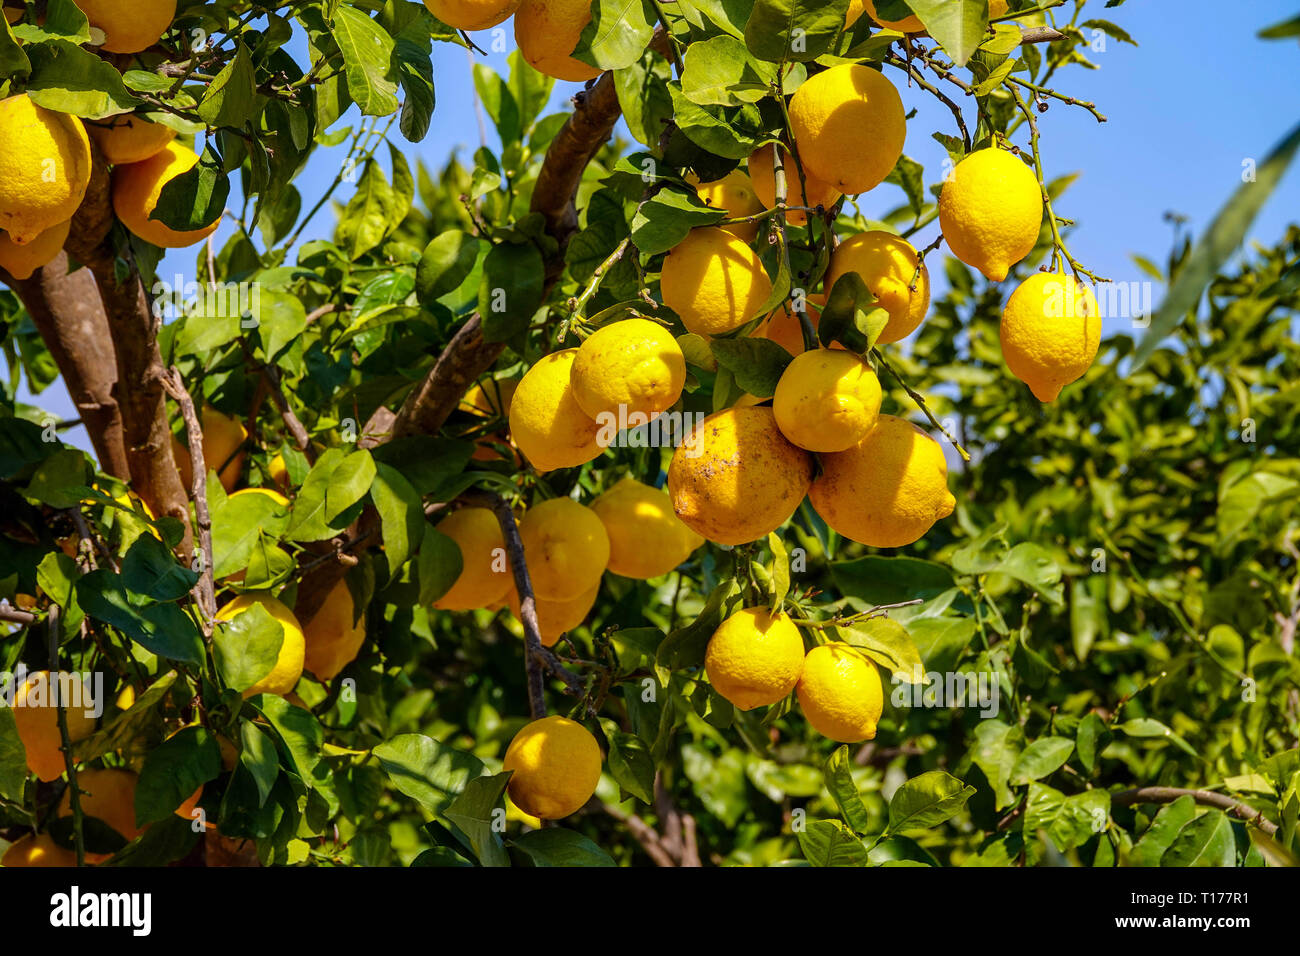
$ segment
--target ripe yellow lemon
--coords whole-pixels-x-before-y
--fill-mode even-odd
[[[800,707],[811,726],[824,736],[841,743],[853,743],[873,739],[883,708],[883,689],[879,674],[873,662],[860,651],[846,644],[833,643],[816,647],[806,656],[796,691]]]
[[[523,0],[515,14],[515,38],[520,51],[527,62],[537,70],[556,79],[583,83],[600,75],[601,70],[580,61],[571,56],[584,29],[591,20],[590,0]]]
[[[282,488],[288,488],[290,484],[290,478],[286,462],[282,454],[278,452],[270,459],[267,468],[268,475],[275,484]]]
[[[938,205],[941,230],[951,252],[961,261],[977,269],[992,281],[1002,281],[1012,267],[1032,252],[1040,233],[1044,209],[1042,189],[1035,175],[1026,164],[1008,151],[987,147],[972,153],[959,162],[943,184]]]
[[[554,601],[573,601],[598,584],[609,560],[610,542],[604,525],[591,509],[569,498],[553,498],[535,505],[526,512],[519,523],[519,532],[534,593],[537,597]]]
[[[498,25],[510,17],[520,5],[520,0],[424,0],[425,5],[439,20],[458,30],[473,31],[487,29]]]
[[[773,400],[773,409],[777,423],[785,437],[800,448],[816,452],[842,452],[856,444],[874,427],[882,403],[882,391],[875,373],[863,358],[844,350],[817,349],[797,356],[786,369],[778,383]]]
[[[101,49],[114,53],[139,53],[156,44],[170,26],[176,15],[177,0],[134,0],[130,4],[119,0],[74,0],[93,25],[107,34]]]
[[[784,306],[761,324],[754,332],[753,336],[766,338],[777,343],[792,355],[797,355],[805,351],[805,346],[799,312],[788,301]],[[825,304],[825,296],[821,295],[804,296],[800,304],[807,313],[814,331],[819,328],[821,310]],[[831,348],[842,349],[840,344],[835,342]]]
[[[447,516],[438,524],[437,529],[455,541],[462,555],[462,571],[449,591],[432,604],[435,608],[452,611],[463,611],[489,607],[502,599],[513,584],[506,556],[504,539],[497,516],[489,508],[463,507]]]
[[[858,543],[881,548],[906,546],[922,538],[937,520],[951,515],[956,503],[948,489],[946,464],[941,446],[921,430],[903,419],[881,414],[874,428],[857,444],[846,451],[821,456],[822,473],[813,484],[808,496],[815,510],[835,532]]]
[[[841,64],[810,77],[792,96],[789,106],[790,122],[804,169],[844,194],[858,194],[872,189],[886,178],[902,155],[906,134],[905,110],[896,88],[878,71],[860,64]]]
[[[184,248],[204,240],[218,228],[220,217],[203,228],[185,231],[174,230],[157,220],[150,219],[164,187],[174,179],[190,171],[199,161],[197,154],[182,144],[171,141],[151,157],[140,162],[117,166],[114,171],[112,187],[113,206],[118,219],[137,237],[163,248]]]
[[[138,778],[136,773],[123,769],[93,769],[79,772],[77,776],[78,787],[80,791],[79,802],[83,815],[103,822],[128,842],[137,838],[144,831],[136,823],[134,801]],[[71,790],[65,790],[57,808],[58,817],[71,816]],[[109,858],[110,854],[86,853],[88,862],[101,862]]]
[[[507,787],[510,798],[523,811],[541,819],[557,819],[565,817],[579,810],[594,794],[601,775],[602,758],[599,746],[592,734],[579,723],[561,716],[549,716],[531,722],[521,729],[508,746],[503,762],[503,770],[514,772]]]
[[[51,227],[42,232],[31,241],[25,244],[14,243],[7,233],[0,232],[0,269],[7,271],[15,280],[24,280],[31,277],[35,271],[47,265],[57,257],[62,250],[69,234],[71,222],[67,221]]]
[[[739,327],[758,315],[772,292],[772,284],[757,253],[741,239],[721,229],[708,227],[694,230],[666,256],[661,275],[661,291],[664,304],[678,314],[688,331],[705,336],[719,335]]]
[[[62,704],[65,710],[70,742],[74,743],[91,735],[95,728],[95,718],[86,715],[86,710],[93,709],[91,698],[92,691],[77,674],[65,673],[52,676],[49,671],[36,671],[29,674],[14,690],[13,713],[17,732],[25,750],[28,769],[44,782],[53,781],[62,775],[66,768],[65,756],[62,751],[62,738],[58,723],[58,704]]]
[[[113,165],[141,162],[156,154],[170,143],[176,136],[176,131],[165,125],[148,121],[132,114],[125,114],[101,121],[90,123],[87,127],[88,133],[98,146],[106,161]]]
[[[359,619],[355,614],[355,605],[346,581],[341,579],[330,590],[319,608],[304,627],[304,668],[323,681],[331,680],[356,658],[365,639],[365,619],[363,614]]]
[[[736,169],[720,180],[703,183],[693,174],[686,176],[687,180],[695,189],[698,197],[709,206],[726,211],[730,218],[740,219],[761,213],[765,208],[757,196],[755,185],[743,171]],[[757,222],[720,227],[745,241],[752,241],[757,235],[759,226]]]
[[[205,405],[200,415],[200,424],[203,434],[203,451],[205,467],[210,471],[219,471],[220,482],[228,494],[233,493],[241,475],[246,454],[242,449],[248,438],[248,432],[241,420]],[[191,457],[188,449],[173,436],[173,455],[184,486],[189,491],[192,477]],[[281,496],[277,495],[283,505],[289,503]]]
[[[628,421],[632,415],[644,416],[647,422],[674,405],[680,397],[686,379],[686,362],[680,346],[667,329],[646,319],[631,318],[605,325],[588,337],[578,350],[571,372],[572,394],[584,413],[595,420],[609,414],[616,421]]]
[[[751,607],[737,612],[726,619],[713,634],[706,650],[705,667],[708,678],[715,691],[742,711],[777,703],[795,689],[804,663],[804,643],[797,627],[785,613],[771,614],[767,607]]]
[[[1029,386],[1036,398],[1045,403],[1055,401],[1064,386],[1081,378],[1093,364],[1099,348],[1101,326],[1100,311],[1092,290],[1069,276],[1056,273],[1036,273],[1024,281],[1010,297],[1002,317],[1000,335],[1004,358],[1010,371]]]
[[[783,145],[781,149],[787,185],[787,206],[821,207],[829,210],[841,197],[840,191],[805,169],[804,183],[801,182],[794,158]],[[749,158],[748,167],[754,190],[764,209],[773,209],[776,204],[775,158],[772,144],[759,147]],[[800,210],[788,210],[785,219],[790,225],[801,226],[807,222],[807,214]]]
[[[552,647],[566,633],[581,625],[594,606],[600,590],[600,583],[573,600],[557,601],[534,597],[540,638],[543,646]],[[507,604],[515,618],[522,623],[522,614],[517,590],[512,586],[506,597]]]
[[[271,671],[242,693],[247,698],[263,693],[285,696],[292,692],[302,674],[305,655],[305,639],[301,626],[291,610],[277,599],[266,594],[256,593],[247,593],[238,596],[219,610],[214,618],[220,622],[229,622],[256,605],[261,605],[283,628],[283,640],[276,661]]]
[[[25,93],[0,100],[0,228],[7,232],[14,243],[21,245],[31,242],[48,229],[71,219],[84,198],[91,176],[91,157],[89,140],[82,122],[76,117],[37,106]]]
[[[763,537],[788,520],[806,496],[815,466],[811,454],[791,444],[780,432],[772,409],[765,407],[739,407],[724,410],[705,419],[688,441],[676,448],[668,473],[668,488],[675,512],[687,526],[710,541],[737,546]]]
[[[877,342],[884,344],[899,341],[912,333],[924,320],[930,301],[930,279],[928,269],[920,260],[916,249],[904,239],[886,232],[874,230],[854,235],[842,243],[833,251],[826,281],[829,290],[844,273],[857,273],[877,300],[877,304],[889,313],[890,319]],[[915,276],[915,290],[911,286]]]
[[[631,478],[624,478],[592,502],[591,509],[603,523],[611,541],[608,570],[621,576],[644,580],[666,574],[689,558],[692,552],[704,543],[704,539],[684,524],[674,512],[671,498],[667,493]]]
[[[48,833],[41,833],[34,835],[29,834],[24,836],[10,846],[0,858],[0,867],[9,868],[28,868],[75,867],[77,861],[75,853],[58,845]]]
[[[568,349],[546,355],[537,361],[522,378],[511,402],[509,412],[510,434],[514,443],[537,471],[544,472],[581,465],[598,457],[604,450],[597,441],[599,424],[584,412],[574,396],[570,376],[579,350]]]

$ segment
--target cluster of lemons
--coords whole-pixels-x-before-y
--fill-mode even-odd
[[[795,91],[788,104],[793,142],[761,146],[740,169],[713,183],[687,178],[703,201],[726,211],[731,222],[694,230],[663,259],[660,295],[688,333],[705,339],[742,333],[775,341],[793,355],[770,400],[750,395],[707,418],[691,440],[678,446],[667,473],[667,494],[627,478],[592,503],[590,510],[569,499],[547,501],[525,514],[520,525],[544,640],[550,644],[590,612],[602,568],[636,577],[667,572],[705,540],[728,546],[756,541],[787,522],[806,497],[829,526],[848,539],[874,547],[903,547],[918,540],[955,508],[940,444],[908,422],[881,412],[882,388],[869,361],[840,347],[805,349],[804,323],[816,330],[828,292],[842,276],[855,272],[889,316],[878,343],[900,342],[922,325],[930,303],[930,278],[921,254],[902,237],[882,231],[866,231],[837,244],[823,288],[764,318],[773,286],[753,245],[763,216],[778,207],[777,155],[785,171],[788,226],[807,226],[808,216],[880,185],[903,153],[907,115],[897,89],[876,69],[844,64],[814,74]],[[508,417],[512,445],[537,472],[581,466],[603,453],[609,423],[649,422],[678,404],[688,372],[681,341],[656,322],[637,317],[604,324],[578,347],[544,355],[519,379],[474,389],[462,408],[488,418]],[[729,616],[710,639],[704,668],[715,691],[741,710],[771,705],[794,693],[811,726],[842,743],[872,739],[884,704],[880,676],[870,659],[847,643],[818,643],[808,652],[797,624],[785,613],[751,606]],[[944,238],[957,258],[998,282],[1038,244],[1044,210],[1042,186],[1020,157],[996,146],[974,152],[957,164],[943,185],[938,212]],[[1097,352],[1100,331],[1097,305],[1089,289],[1064,274],[1038,273],[1017,287],[1005,307],[1000,334],[1007,367],[1046,403],[1088,370]],[[514,13],[520,50],[532,66],[559,79],[588,80],[598,72],[569,56],[591,15],[586,0],[425,0],[437,17],[466,31],[494,26]],[[489,555],[502,553],[501,533],[491,512],[465,507],[441,524],[467,555],[460,582],[437,605],[448,610],[509,605],[518,616],[518,600],[503,560],[493,577]],[[922,33],[920,20],[878,21],[871,0],[854,0],[847,24],[866,14],[891,31]],[[562,736],[594,759],[598,776],[599,749],[575,723]],[[1006,0],[992,0],[990,17],[1006,15]],[[485,441],[476,456],[496,456]]]
[[[103,161],[113,166],[111,197],[115,216],[136,236],[162,248],[186,247],[204,239],[217,228],[217,221],[197,230],[177,231],[150,217],[166,184],[192,169],[199,161],[193,150],[176,141],[176,130],[130,113],[99,120],[86,120],[41,106],[23,92],[0,100],[0,235],[0,266],[16,280],[24,280],[56,258],[68,239],[72,219],[86,195],[95,162],[92,139]],[[130,5],[101,0],[77,0],[98,35],[104,36],[98,48],[110,54],[135,54],[155,45],[169,27],[175,15],[175,0],[150,0]]]

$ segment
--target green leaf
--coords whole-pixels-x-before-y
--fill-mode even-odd
[[[828,348],[837,341],[853,352],[862,354],[874,347],[889,320],[889,315],[886,310],[875,305],[876,299],[857,272],[846,272],[835,281],[821,314],[818,326],[818,336],[822,345]]]
[[[218,623],[213,638],[216,663],[226,685],[241,693],[268,675],[274,667],[285,638],[284,626],[259,603],[255,603],[234,617],[231,621]]]
[[[1020,755],[1012,769],[1009,781],[1011,785],[1023,785],[1050,775],[1066,763],[1074,749],[1074,742],[1068,738],[1056,736],[1050,736],[1037,739],[1031,742]]]
[[[449,230],[439,234],[429,242],[422,255],[417,269],[416,292],[422,302],[429,303],[455,290],[469,277],[477,261],[480,244],[478,239],[458,230]]]
[[[943,771],[933,770],[906,781],[894,794],[889,803],[889,833],[900,834],[929,829],[941,824],[960,812],[966,803],[975,793],[975,789]]]
[[[773,614],[777,613],[781,609],[788,594],[790,585],[790,562],[783,542],[777,533],[773,532],[768,534],[768,544],[773,556],[771,575],[772,593],[770,608]]]
[[[1062,572],[1058,563],[1047,549],[1036,543],[1024,542],[1012,548],[997,570],[1030,586],[1052,605],[1060,607],[1064,605],[1060,581]]]
[[[1013,803],[1015,796],[1009,786],[1012,769],[1018,761],[1023,733],[1018,726],[1009,725],[999,720],[984,720],[975,728],[975,742],[971,752],[972,761],[983,771],[994,791],[995,797],[995,809],[1001,810]]]
[[[483,338],[488,342],[508,341],[524,333],[532,317],[543,304],[545,285],[545,272],[542,254],[533,243],[504,243],[492,247],[484,261],[479,294],[478,308],[482,320]]]
[[[120,577],[104,568],[85,575],[77,581],[77,597],[81,606],[89,616],[118,629],[154,654],[183,663],[200,666],[204,659],[204,648],[197,625],[175,604],[153,604],[148,599],[125,588]]]
[[[715,339],[711,342],[711,350],[719,365],[730,370],[736,382],[745,392],[758,398],[769,398],[774,395],[777,385],[793,358],[782,346],[768,339],[747,338]]]
[[[1263,39],[1285,39],[1300,36],[1300,15],[1259,31],[1258,36]]]
[[[1236,844],[1232,826],[1226,814],[1215,809],[1205,811],[1182,827],[1168,848],[1160,858],[1160,867],[1234,867],[1237,861]]]
[[[419,586],[419,601],[421,605],[429,606],[448,592],[463,571],[463,556],[455,541],[426,522],[424,528],[416,567]]]
[[[909,0],[909,4],[931,35],[959,67],[964,66],[983,40],[987,24],[988,0]]]
[[[162,189],[156,206],[149,217],[175,230],[186,231],[204,228],[216,221],[224,212],[230,189],[229,179],[222,169],[221,158],[209,142],[195,167],[167,182]],[[238,318],[232,314],[227,318]]]
[[[202,785],[218,777],[222,769],[221,753],[216,737],[205,728],[196,726],[183,729],[147,753],[136,788],[134,801],[136,822],[141,826],[167,818]]]
[[[330,448],[323,453],[312,468],[299,491],[287,533],[295,541],[315,541],[332,537],[344,529],[352,520],[351,510],[367,495],[375,473],[375,464],[368,451],[360,450],[347,455],[339,448]]]
[[[652,37],[657,17],[654,6],[645,0],[595,0],[591,5],[592,19],[583,30],[572,55],[577,59],[605,70],[618,70],[628,67],[640,60]]]
[[[1076,748],[1081,762],[1090,774],[1094,771],[1099,757],[1112,738],[1112,735],[1100,716],[1095,713],[1088,713],[1080,722],[1076,734]]]
[[[976,622],[972,618],[954,617],[922,617],[908,621],[909,633],[928,670],[944,672],[954,669],[958,660],[977,632]]]
[[[1184,740],[1163,723],[1152,718],[1134,718],[1117,725],[1115,729],[1131,737],[1144,738],[1156,738],[1168,740],[1190,755],[1198,756],[1197,751]]]
[[[387,565],[390,576],[394,575],[424,538],[425,522],[421,497],[397,469],[385,464],[377,464],[377,471],[370,493],[380,517]]]
[[[674,248],[695,228],[715,224],[727,218],[727,213],[705,204],[694,193],[674,188],[664,188],[640,205],[633,218],[631,236],[638,250],[645,255],[656,255]]]
[[[757,0],[745,26],[745,43],[756,57],[774,62],[815,60],[829,49],[834,40],[843,32],[850,0]]]
[[[264,806],[279,774],[279,763],[274,742],[267,732],[263,730],[252,720],[240,720],[240,739],[241,743],[239,765],[251,778],[258,794],[258,807]]]
[[[862,867],[868,864],[868,851],[862,841],[844,824],[837,820],[820,820],[809,822],[804,830],[796,834],[805,858],[810,865],[820,867]]]
[[[512,841],[511,846],[525,856],[529,864],[536,867],[611,867],[616,865],[613,859],[603,850],[588,838],[574,831],[554,828],[530,831]]]
[[[386,116],[396,111],[399,105],[396,94],[397,85],[390,77],[394,47],[393,38],[364,12],[352,6],[339,4],[335,7],[332,25],[333,34],[343,58],[349,95],[364,115],[375,116]]]
[[[1161,807],[1150,825],[1128,855],[1128,865],[1138,867],[1159,867],[1163,856],[1180,832],[1197,814],[1196,801],[1189,795],[1183,795],[1167,805]]]
[[[241,129],[254,120],[258,113],[255,69],[248,51],[243,42],[237,41],[235,55],[207,87],[196,110],[209,127],[226,127]]]
[[[1182,265],[1140,345],[1134,353],[1129,368],[1130,376],[1142,368],[1163,340],[1173,332],[1197,306],[1203,293],[1220,269],[1241,245],[1252,223],[1277,186],[1300,148],[1300,125],[1297,125],[1258,166],[1254,182],[1243,183],[1231,199],[1221,210]]]
[[[85,453],[77,449],[61,448],[48,457],[39,465],[22,493],[28,498],[58,508],[69,508],[77,506],[86,494],[87,464]]]
[[[26,751],[18,734],[12,708],[5,706],[0,708],[0,797],[15,804],[22,804],[24,797],[24,793],[28,772],[26,761]]]
[[[700,106],[734,106],[757,103],[769,95],[778,71],[775,66],[754,59],[744,43],[733,37],[723,34],[691,44],[684,55],[680,91],[691,102]]]
[[[15,36],[6,18],[0,25],[0,75],[17,78],[29,76],[31,69],[31,64],[22,47]]]
[[[441,813],[462,792],[470,781],[484,774],[485,768],[481,761],[472,754],[454,749],[433,738],[418,734],[402,734],[376,746],[373,753],[394,786],[402,793],[415,800],[432,813]]]
[[[831,575],[836,586],[844,595],[855,597],[874,605],[890,604],[903,600],[919,599],[929,600],[951,589],[954,585],[953,573],[942,564],[908,557],[886,557],[874,555],[854,560],[831,563]]]
[[[117,69],[103,59],[65,39],[48,39],[41,43],[29,45],[26,49],[31,65],[31,73],[26,90],[33,102],[48,109],[71,114],[86,119],[102,119],[130,111],[142,102],[127,90]]]
[[[498,816],[504,817],[502,798],[510,778],[510,773],[499,773],[491,776],[482,776],[469,780],[464,788],[444,810],[444,815],[462,831],[468,839],[471,849],[481,864],[486,867],[505,867],[511,864],[497,827]]]
[[[178,563],[175,556],[163,543],[151,534],[141,534],[127,551],[121,566],[122,583],[129,590],[154,600],[163,602],[180,600],[186,596],[198,581],[200,574]]]
[[[257,548],[262,545],[263,536],[269,534],[274,539],[284,532],[289,520],[288,510],[268,495],[260,494],[242,494],[227,497],[211,507],[211,512],[214,577],[220,580],[247,568]]]
[[[654,761],[646,744],[637,736],[622,732],[612,720],[602,719],[601,725],[609,745],[606,767],[623,790],[648,805],[653,805],[654,778],[656,773]]]
[[[916,683],[924,681],[924,664],[917,648],[907,630],[898,622],[885,618],[873,618],[850,626],[838,629],[846,642],[862,649],[866,654],[901,681]]]
[[[827,761],[824,770],[825,786],[835,802],[848,826],[857,834],[867,834],[871,827],[871,815],[861,797],[857,786],[852,779],[852,763],[847,746],[839,746]]]
[[[366,163],[355,191],[343,213],[338,226],[338,242],[354,260],[378,245],[391,230],[397,198],[379,162],[372,158]]]

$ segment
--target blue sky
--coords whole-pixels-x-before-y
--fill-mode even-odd
[[[1242,181],[1243,160],[1260,160],[1300,117],[1300,48],[1295,41],[1259,41],[1257,31],[1296,14],[1296,0],[1257,0],[1233,5],[1233,17],[1224,16],[1222,0],[1134,0],[1111,10],[1094,0],[1087,14],[1116,21],[1140,43],[1137,48],[1106,37],[1104,49],[1088,53],[1099,69],[1066,68],[1052,83],[1058,90],[1096,103],[1109,120],[1101,125],[1086,111],[1056,102],[1040,119],[1047,175],[1081,174],[1057,206],[1058,214],[1078,221],[1066,243],[1076,258],[1092,271],[1120,282],[1143,279],[1129,257],[1137,252],[1161,264],[1170,246],[1173,228],[1162,219],[1167,211],[1186,216],[1192,229],[1200,231]],[[442,43],[434,48],[438,103],[430,133],[420,145],[407,145],[407,156],[436,169],[457,149],[466,163],[480,141],[465,50]],[[906,103],[919,109],[905,151],[927,168],[927,186],[938,181],[944,153],[929,131],[955,132],[950,113],[921,91],[902,89]],[[1278,239],[1288,222],[1300,219],[1300,171],[1292,169],[1254,227],[1251,236],[1266,244]],[[308,208],[336,174],[346,147],[320,153],[297,183]],[[34,399],[24,389],[21,398],[65,418],[74,414],[66,394],[58,383]],[[903,200],[897,188],[884,186],[859,200],[867,216],[883,214]],[[172,251],[159,269],[162,276],[194,272],[195,250]],[[326,207],[305,232],[305,240],[331,233],[333,213]],[[552,108],[561,110],[579,84],[557,83]],[[494,53],[486,61],[504,72],[506,53]],[[918,235],[917,246],[937,235],[937,223]],[[65,436],[83,448],[89,445],[78,428]],[[1111,319],[1106,332],[1120,331],[1128,322]],[[481,46],[490,46],[491,33],[475,36]],[[513,34],[506,29],[503,46],[513,49]],[[226,224],[216,238],[222,243],[232,228]],[[973,123],[973,104],[967,103],[968,122]],[[902,73],[888,74],[902,87]]]

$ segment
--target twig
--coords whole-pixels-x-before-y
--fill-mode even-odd
[[[1277,825],[1263,817],[1262,813],[1247,804],[1225,795],[1205,790],[1150,786],[1123,790],[1111,795],[1112,805],[1128,806],[1139,803],[1152,803],[1161,804],[1170,803],[1184,796],[1189,796],[1199,805],[1216,807],[1256,826],[1269,836],[1275,836],[1278,830]]]
[[[1095,103],[1078,99],[1058,92],[1049,88],[1041,87],[1011,75],[1007,75],[1006,81],[1016,84],[1033,92],[1036,97],[1051,97],[1067,104],[1085,109],[1092,113],[1099,123],[1107,122],[1107,117],[1099,112]]]
[[[964,461],[970,462],[970,456],[956,437],[951,434],[935,416],[928,406],[924,397],[914,390],[883,356],[878,349],[872,348],[871,354],[883,369],[889,372],[928,419],[933,427],[939,430],[950,442],[962,457]]]
[[[180,408],[187,430],[191,460],[191,496],[194,503],[203,567],[192,592],[201,612],[201,623],[205,639],[210,641],[213,633],[213,619],[216,613],[211,524],[206,491],[207,474],[203,451],[203,437],[201,425],[192,399],[185,386],[178,368],[174,366],[161,379],[163,387]]]
[[[59,628],[61,617],[61,608],[56,604],[51,604],[48,615],[49,667],[47,674],[56,707],[56,716],[69,784],[69,800],[73,818],[73,833],[77,867],[85,866],[85,847],[82,812],[75,760],[68,725],[65,705],[59,694]],[[85,625],[83,620],[83,634]]]
[[[268,386],[269,393],[297,446],[311,464],[315,463],[316,455],[306,428],[290,407],[283,389],[279,372],[275,366],[268,364],[262,366],[262,372]]]
[[[633,837],[646,853],[660,868],[675,868],[678,864],[666,847],[658,832],[636,815],[628,814],[604,802],[599,802],[599,807],[608,815],[626,827]]]
[[[589,282],[581,294],[570,299],[567,303],[570,315],[561,323],[558,341],[562,342],[567,335],[570,324],[585,318],[585,308],[596,293],[608,272],[620,261],[631,245],[631,236],[624,238],[607,258],[595,269]]]
[[[37,618],[35,614],[8,607],[4,607],[0,606],[0,621],[28,626],[36,622]]]
[[[909,60],[905,60],[891,50],[886,59],[889,64],[905,71],[916,84],[940,100],[950,110],[956,121],[967,153],[971,152],[973,147],[971,137],[960,106],[943,92],[925,79],[919,70],[915,68]]]
[[[1033,44],[1067,39],[1066,34],[1049,27],[1040,26],[1026,29],[1022,31],[1021,44]]]

